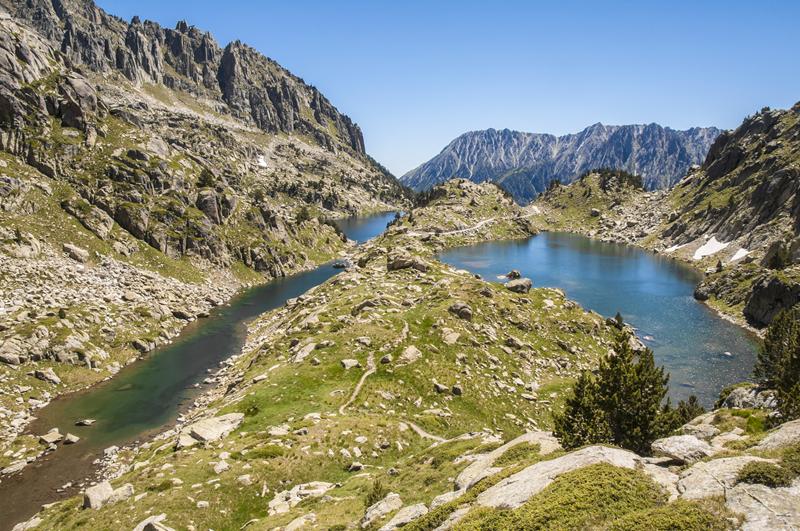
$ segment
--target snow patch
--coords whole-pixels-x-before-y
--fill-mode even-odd
[[[748,255],[750,251],[746,249],[742,248],[738,249],[729,261],[734,262],[743,258]]]
[[[682,244],[678,245],[675,245],[668,248],[663,252],[667,253],[672,253],[684,247],[689,244]]]
[[[707,242],[695,251],[693,258],[695,260],[699,260],[704,257],[712,255],[724,249],[728,246],[730,242],[727,243],[719,242],[714,235]]]
[[[266,159],[263,155],[259,155],[257,159],[257,165],[262,168],[267,168],[267,163]]]

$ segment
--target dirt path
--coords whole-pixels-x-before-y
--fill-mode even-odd
[[[339,415],[344,414],[344,411],[354,402],[367,378],[368,377],[375,372],[376,368],[375,364],[374,355],[370,354],[367,360],[367,369],[361,377],[348,401],[339,408]]]
[[[429,439],[434,441],[438,443],[442,443],[447,442],[447,439],[431,434],[427,432],[419,426],[409,421],[404,421],[416,434],[423,438]]]

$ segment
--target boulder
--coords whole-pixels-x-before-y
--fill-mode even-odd
[[[108,481],[104,481],[86,489],[84,493],[84,497],[83,508],[98,510],[111,498],[114,493],[114,489]]]
[[[402,506],[402,501],[400,496],[395,493],[389,493],[384,499],[372,505],[366,510],[365,514],[360,523],[361,528],[367,528],[390,513],[401,508]]]
[[[63,251],[71,258],[76,261],[83,263],[87,262],[90,256],[88,251],[71,244],[65,243],[62,247]]]
[[[392,253],[387,256],[387,271],[393,271],[411,268],[421,272],[427,272],[428,268],[426,264],[419,258],[406,253]]]
[[[605,463],[624,468],[633,469],[640,465],[642,461],[635,453],[625,450],[600,446],[590,446],[551,460],[539,462],[499,482],[479,495],[476,500],[476,504],[480,506],[507,509],[515,509],[528,501],[531,497],[540,492],[559,476],[563,474],[577,469],[596,464]]]
[[[459,301],[451,305],[448,310],[450,312],[462,319],[468,320],[472,320],[473,313],[472,308],[468,304]]]
[[[61,381],[52,368],[48,367],[34,372],[34,376],[38,379],[57,385],[61,383]]]
[[[309,498],[317,498],[323,496],[326,492],[334,487],[335,484],[317,481],[308,483],[296,485],[291,489],[278,492],[268,504],[268,512],[270,516],[288,512],[303,500]]]
[[[760,390],[755,387],[737,387],[730,392],[723,402],[722,406],[726,408],[753,409],[775,409],[777,405],[774,391],[770,390]]]
[[[800,441],[800,418],[783,424],[768,434],[755,448],[757,450],[772,450],[796,444]]]
[[[726,490],[734,486],[740,470],[747,464],[754,461],[767,461],[761,458],[752,456],[735,457],[715,459],[707,462],[696,463],[681,473],[677,485],[680,498],[695,499],[717,496],[724,496]]]
[[[50,444],[54,444],[62,440],[63,436],[57,428],[52,428],[49,432],[45,434],[40,436],[39,441],[40,443],[49,445]]]
[[[403,508],[394,515],[391,520],[381,527],[379,531],[391,531],[404,526],[422,516],[428,513],[428,509],[425,504],[421,503],[409,506]]]
[[[354,359],[344,359],[340,360],[340,362],[341,366],[346,370],[348,370],[352,368],[355,368],[360,367],[360,363],[358,360]]]
[[[543,432],[535,431],[525,433],[487,453],[478,455],[475,460],[458,475],[455,481],[455,489],[461,491],[469,489],[480,480],[502,470],[493,466],[495,461],[507,451],[520,444],[538,444],[540,448],[539,455],[545,455],[561,449],[561,445],[550,432]]]
[[[655,455],[663,455],[682,462],[691,463],[712,455],[717,452],[708,443],[692,435],[678,435],[655,440],[650,447]]]
[[[739,515],[743,515],[745,519],[740,529],[744,531],[783,530],[795,530],[800,529],[800,484],[796,481],[792,487],[784,488],[771,488],[758,484],[739,484],[726,491],[725,498],[727,508]]]
[[[167,526],[162,523],[166,518],[166,514],[162,512],[162,514],[151,516],[139,523],[132,531],[174,531],[174,529]]]
[[[64,444],[74,444],[80,441],[79,437],[73,434],[69,433],[67,433],[64,439]]]
[[[183,428],[180,433],[177,445],[177,449],[188,447],[200,442],[205,442],[214,441],[224,437],[238,427],[244,418],[244,414],[240,413],[231,413],[221,416],[208,418],[198,421]]]
[[[521,279],[511,280],[505,284],[506,289],[516,293],[528,293],[532,287],[532,281],[527,278],[519,278]]]
[[[407,347],[406,347],[400,356],[398,361],[405,364],[409,363],[413,363],[422,357],[422,353],[419,349],[412,345]]]

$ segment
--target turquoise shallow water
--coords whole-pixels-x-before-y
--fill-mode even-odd
[[[526,240],[494,242],[448,250],[440,255],[441,261],[482,275],[490,281],[514,268],[533,280],[534,286],[562,288],[568,297],[605,316],[614,316],[618,310],[627,322],[637,328],[638,334],[654,351],[657,362],[665,366],[670,374],[670,397],[681,400],[695,393],[705,406],[712,406],[723,386],[749,379],[756,356],[757,342],[753,335],[716,315],[713,311],[693,298],[693,289],[702,276],[684,264],[626,245],[601,242],[577,235],[557,233],[544,233]]]

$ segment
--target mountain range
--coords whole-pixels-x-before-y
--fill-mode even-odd
[[[610,126],[597,123],[575,134],[555,135],[491,129],[465,133],[448,144],[438,155],[402,176],[400,182],[416,190],[424,190],[454,177],[466,178],[476,182],[492,181],[498,184],[511,193],[518,202],[527,203],[547,188],[551,181],[571,182],[587,171],[603,167],[626,170],[643,176],[646,189],[665,189],[683,178],[690,166],[702,163],[713,141],[721,133],[716,127],[697,127],[681,131],[655,124]]]

